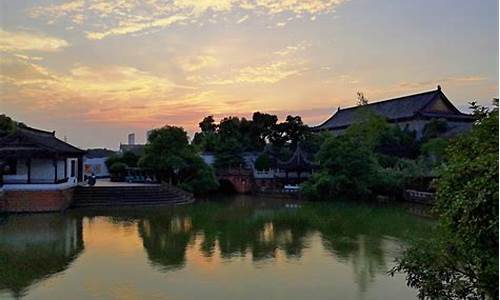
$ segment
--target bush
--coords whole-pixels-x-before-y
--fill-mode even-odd
[[[317,160],[320,161],[321,167],[320,172],[314,174],[304,185],[304,193],[308,196],[314,199],[322,198],[331,199],[342,197],[346,197],[355,200],[363,199],[372,194],[373,188],[377,185],[379,165],[372,150],[360,140],[347,135],[329,138],[324,143],[317,155]]]
[[[127,169],[127,165],[125,163],[119,162],[115,162],[110,166],[109,171],[112,174],[121,176],[124,175]]]
[[[445,152],[448,145],[448,141],[446,139],[440,138],[433,138],[424,143],[421,147],[421,152],[429,158],[434,162],[441,162],[444,160],[445,156]]]

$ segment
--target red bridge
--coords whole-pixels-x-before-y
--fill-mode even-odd
[[[248,193],[252,191],[253,174],[251,170],[241,169],[226,169],[217,173],[217,177],[220,182],[225,181],[229,182],[234,188],[238,193]]]

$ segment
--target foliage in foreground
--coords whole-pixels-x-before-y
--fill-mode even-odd
[[[409,249],[392,272],[403,271],[407,273],[407,284],[419,290],[419,299],[498,299],[498,246],[499,229],[498,212],[499,208],[498,203],[498,106],[489,113],[483,108],[476,109],[476,115],[482,117],[469,134],[462,136],[451,143],[446,152],[448,160],[446,167],[442,169],[437,188],[437,203],[436,210],[439,215],[439,234],[435,239],[423,241]]]

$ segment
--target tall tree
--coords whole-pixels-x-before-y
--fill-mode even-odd
[[[216,168],[220,169],[234,167],[239,167],[243,162],[242,153],[245,149],[243,142],[244,137],[241,131],[241,122],[239,118],[235,117],[227,117],[220,121],[218,129],[218,144],[216,148],[216,159],[215,164]]]
[[[273,130],[278,120],[277,116],[265,113],[255,112],[252,117],[252,122],[250,132],[250,137],[251,147],[255,150],[263,150],[270,138]]]
[[[211,115],[204,118],[199,124],[200,132],[195,133],[192,143],[198,147],[202,151],[216,151],[216,146],[218,142],[216,133],[217,125],[212,115]]]
[[[217,126],[215,123],[215,121],[212,115],[205,117],[199,124],[199,126],[202,132],[207,133],[212,133],[216,131]]]

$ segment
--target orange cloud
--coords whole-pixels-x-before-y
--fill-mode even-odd
[[[0,51],[10,52],[17,51],[26,51],[31,50],[52,52],[53,51],[58,51],[70,45],[65,41],[65,40],[36,33],[27,32],[19,31],[15,32],[11,32],[0,29]]]
[[[175,24],[192,23],[197,23],[200,18],[209,16],[208,23],[218,23],[214,12],[225,13],[237,9],[253,12],[257,16],[261,17],[267,15],[271,16],[283,13],[290,13],[297,16],[291,18],[300,18],[302,14],[316,15],[322,13],[332,13],[336,7],[347,0],[235,0],[178,0],[167,2],[158,0],[140,1],[114,0],[74,0],[65,3],[34,7],[31,11],[30,15],[35,18],[45,18],[50,25],[62,19],[68,20],[76,25],[83,26],[88,39],[99,40],[110,36],[143,33],[155,28],[165,28]],[[246,15],[236,20],[237,24],[245,22],[250,16]],[[287,22],[278,22],[276,26],[284,26]]]
[[[273,84],[292,76],[300,75],[304,69],[300,64],[283,61],[278,61],[267,64],[263,64],[255,66],[249,66],[241,68],[232,74],[225,77],[222,77],[218,75],[213,75],[204,77],[202,76],[195,76],[189,77],[190,80],[194,80],[201,84],[210,85],[230,85],[248,83],[258,83]]]

